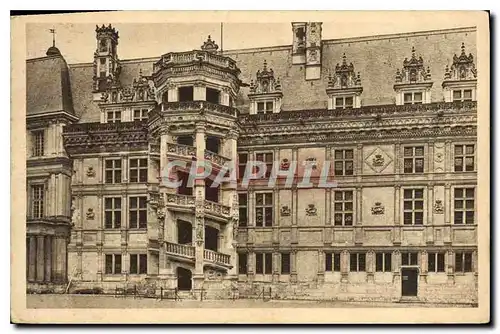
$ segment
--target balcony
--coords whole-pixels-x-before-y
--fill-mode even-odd
[[[191,146],[172,143],[167,143],[167,155],[170,157],[179,157],[186,158],[190,160],[194,157],[196,157],[196,147]]]
[[[195,202],[195,197],[193,196],[188,195],[172,194],[166,194],[166,204],[167,208],[177,211],[186,212],[191,212],[194,210]]]
[[[206,200],[205,199],[204,206],[205,214],[212,218],[225,221],[230,218],[230,211],[231,213],[230,207],[219,203]]]
[[[221,266],[225,268],[232,267],[230,263],[230,255],[225,254],[206,249],[204,251],[204,260],[212,264],[214,264],[218,266]]]
[[[205,149],[204,155],[204,159],[207,161],[209,161],[214,165],[220,169],[221,168],[227,163],[231,161],[231,159],[225,157],[213,152],[206,150]]]
[[[160,60],[153,65],[153,72],[158,72],[163,69],[172,67],[174,65],[188,65],[200,63],[206,63],[221,69],[225,69],[239,73],[239,71],[234,60],[228,57],[202,50],[194,50],[185,52],[169,53],[162,55]]]
[[[186,101],[184,102],[171,102],[163,103],[163,112],[168,113],[190,113],[211,112],[219,114],[226,115],[233,117],[238,117],[239,113],[238,109],[231,107],[219,104],[209,102],[205,101]]]
[[[195,249],[193,246],[189,245],[185,245],[168,242],[165,243],[165,248],[166,252],[168,255],[181,260],[193,260],[194,262],[195,256]]]

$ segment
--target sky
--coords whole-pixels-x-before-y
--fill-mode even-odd
[[[120,59],[127,59],[157,57],[165,53],[192,50],[200,47],[209,35],[221,47],[220,28],[220,22],[198,23],[184,23],[114,23],[113,25],[119,32],[118,54]],[[43,57],[47,49],[52,43],[52,35],[49,30],[53,28],[56,30],[56,44],[68,63],[88,63],[93,61],[93,54],[96,48],[95,29],[96,24],[109,24],[104,19],[90,23],[27,23],[26,28],[26,55],[27,59]],[[387,20],[371,20],[361,15],[354,15],[342,14],[342,18],[327,22],[323,21],[322,39],[332,39],[420,31],[470,26],[469,22],[436,19],[433,15],[421,16],[397,21],[388,14]],[[223,36],[223,50],[284,45],[290,45],[292,41],[292,33],[291,22],[260,23],[248,22],[238,23],[234,22],[224,23]]]

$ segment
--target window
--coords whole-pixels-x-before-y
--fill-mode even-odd
[[[130,257],[130,274],[147,274],[147,254],[131,254]]]
[[[121,164],[121,159],[108,159],[106,160],[105,161],[105,183],[121,183],[122,181]]]
[[[464,90],[453,90],[453,101],[471,101],[472,99],[472,90],[470,89],[466,89]]]
[[[334,156],[335,158],[334,171],[335,169],[335,175],[339,176],[340,175],[353,175],[353,150],[351,149],[347,149],[343,150],[335,150]]]
[[[351,253],[350,256],[350,271],[353,272],[364,272],[365,270],[366,258],[366,254],[364,253]]]
[[[37,131],[33,131],[32,134],[32,155],[36,157],[43,156],[44,154],[44,132],[43,130],[39,130]]]
[[[454,188],[454,224],[474,224],[475,204],[475,192],[474,188]]]
[[[392,264],[392,254],[390,253],[376,253],[376,272],[391,272]]]
[[[239,226],[247,226],[248,217],[247,210],[248,209],[247,204],[247,194],[245,193],[240,193],[239,195],[238,193],[239,213]]]
[[[206,101],[209,102],[217,104],[221,103],[220,102],[220,91],[215,89],[209,88],[207,88],[206,91]]]
[[[424,169],[424,146],[420,146],[416,147],[404,147],[404,173],[423,173]]]
[[[272,253],[255,253],[256,261],[256,274],[272,274]]]
[[[42,218],[44,215],[44,199],[45,185],[43,184],[36,184],[38,185],[33,185],[31,186],[32,206],[32,218]]]
[[[144,197],[129,197],[129,228],[134,229],[138,228],[143,229],[147,228],[147,197],[143,196]]]
[[[108,50],[108,46],[107,41],[106,39],[101,39],[100,42],[100,47],[99,51],[102,52],[106,52]],[[103,60],[101,57],[101,61]]]
[[[472,145],[455,145],[454,152],[454,168],[455,172],[470,171],[474,171],[475,145],[471,144]]]
[[[138,159],[131,159],[129,160],[129,164],[130,182],[134,183],[141,182],[147,182],[148,172],[148,162],[146,158],[140,158]]]
[[[137,109],[133,110],[133,119],[134,121],[138,121],[147,120],[148,118],[148,109]]]
[[[121,111],[108,111],[107,114],[107,123],[120,123],[121,121]]]
[[[340,253],[326,253],[325,256],[325,271],[341,272],[340,271]]]
[[[431,272],[445,272],[445,254],[443,253],[436,253],[430,252],[432,253],[428,253],[428,271]]]
[[[353,191],[334,191],[334,225],[339,226],[353,226]]]
[[[273,102],[258,102],[257,105],[257,114],[264,114],[273,113],[273,111],[274,107]]]
[[[273,154],[272,152],[268,152],[266,153],[256,153],[256,161],[263,162],[266,164],[266,170],[265,175],[261,178],[269,178],[272,172],[273,164]]]
[[[418,265],[418,252],[409,252],[405,253],[401,253],[401,257],[402,265]]]
[[[115,198],[105,198],[105,228],[110,229],[116,229],[121,227],[121,198],[117,197]]]
[[[422,104],[422,96],[423,96],[422,92],[411,92],[409,93],[404,93],[404,104]]]
[[[238,253],[238,273],[241,274],[247,274],[247,261],[248,257],[246,253]]]
[[[472,253],[470,252],[456,252],[455,255],[455,272],[461,273],[472,272]]]
[[[339,109],[352,108],[353,106],[353,97],[339,97],[335,98],[335,108],[333,109]]]
[[[248,158],[248,154],[244,153],[240,154],[238,154],[238,179],[242,179],[244,177],[246,169]]]
[[[281,253],[281,274],[290,274],[290,266],[291,260],[290,253]]]
[[[104,58],[100,58],[100,76],[101,78],[106,77],[106,59]]]
[[[265,226],[272,226],[273,222],[273,193],[256,193],[256,226],[260,227]]]
[[[192,101],[194,100],[194,90],[192,86],[188,86],[184,87],[179,87],[178,92],[178,98],[179,102],[183,102]]]
[[[404,209],[403,207],[404,214],[404,225],[423,225],[424,208],[423,193],[423,189],[404,189]]]
[[[162,103],[165,104],[169,102],[168,97],[168,90],[164,92],[162,96]]]
[[[122,260],[121,262],[122,257],[121,254],[106,254],[105,257],[105,274],[121,274]]]

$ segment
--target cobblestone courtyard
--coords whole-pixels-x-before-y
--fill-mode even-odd
[[[239,300],[207,300],[203,301],[189,300],[174,301],[172,300],[161,300],[149,298],[117,297],[106,295],[75,295],[43,294],[39,295],[31,294],[27,296],[27,307],[30,308],[280,308],[284,307],[307,308],[334,308],[336,307],[344,308],[390,307],[450,307],[447,305],[439,305],[415,303],[382,303],[326,301],[270,301],[241,299]],[[462,305],[462,307],[470,307],[470,305]],[[460,307],[456,303],[453,307]]]

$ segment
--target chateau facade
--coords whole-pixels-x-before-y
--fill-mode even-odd
[[[97,26],[94,63],[68,64],[54,44],[45,57],[27,60],[27,279],[31,290],[48,287],[76,289],[98,287],[107,291],[129,284],[151,284],[168,289],[190,290],[204,288],[212,298],[228,298],[237,290],[240,295],[251,294],[269,287],[278,298],[321,298],[349,300],[383,300],[418,299],[424,301],[477,303],[477,225],[477,202],[477,179],[476,28],[466,28],[330,40],[323,38],[321,22],[294,22],[291,26],[292,45],[221,52],[210,36],[198,50],[163,54],[152,59],[119,59],[119,33],[112,26]],[[270,170],[244,187],[241,180],[251,160],[277,166],[282,175],[291,170],[294,182],[288,187],[281,178],[270,188]],[[213,188],[214,176],[230,163],[236,165],[237,183],[227,181]],[[210,164],[213,174],[187,183],[192,165],[202,162]],[[336,187],[321,187],[319,180],[324,168]],[[300,183],[305,173],[310,173],[310,185]],[[180,187],[171,187],[165,180],[180,181]]]

